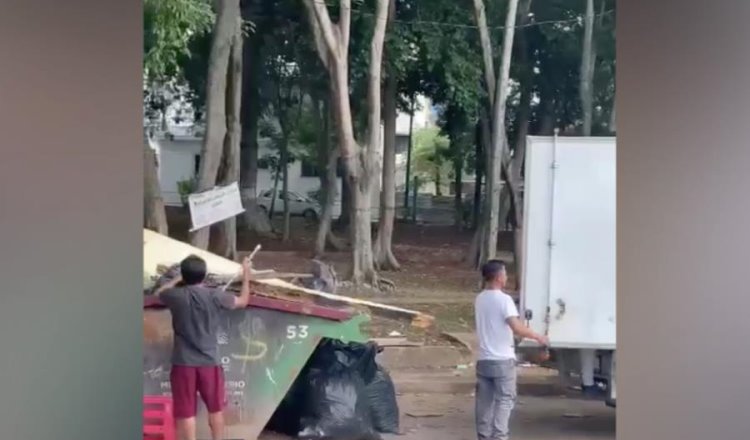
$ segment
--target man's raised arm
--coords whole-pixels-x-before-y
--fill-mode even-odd
[[[242,263],[242,284],[240,294],[239,296],[234,297],[234,309],[240,308],[247,307],[250,297],[251,292],[250,285],[250,281],[252,278],[252,266],[251,261],[247,256]]]

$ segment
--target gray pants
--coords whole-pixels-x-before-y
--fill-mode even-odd
[[[509,440],[509,420],[516,401],[517,387],[516,360],[491,361],[482,360],[477,363],[476,369],[477,375],[476,398],[476,427],[479,440]]]

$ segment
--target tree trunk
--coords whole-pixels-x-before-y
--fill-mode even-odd
[[[591,136],[593,115],[593,85],[594,65],[593,42],[593,35],[595,15],[594,10],[594,0],[587,0],[586,5],[586,10],[584,22],[584,33],[581,65],[580,70],[580,95],[583,119],[582,132],[582,136]]]
[[[153,150],[150,146],[148,137],[144,129],[143,137],[144,153],[144,227],[164,235],[168,235],[168,225],[165,207],[161,193],[158,177],[157,162],[156,156]]]
[[[485,161],[483,160],[484,150],[481,138],[481,122],[478,121],[476,125],[475,133],[475,180],[473,202],[472,227],[476,233],[481,224],[481,222],[482,184],[482,180],[484,168],[483,166]]]
[[[230,63],[228,71],[228,80],[226,109],[227,115],[226,120],[227,134],[225,138],[223,165],[219,181],[220,185],[227,185],[240,181],[240,153],[241,134],[240,115],[242,91],[242,53],[243,37],[239,27],[235,35],[231,51]],[[219,236],[217,254],[232,260],[237,260],[237,217],[232,217],[218,225],[217,232]]]
[[[345,246],[341,240],[333,234],[331,228],[333,216],[333,211],[338,191],[337,163],[339,155],[337,149],[331,146],[330,122],[331,114],[327,99],[324,99],[322,112],[316,100],[315,114],[318,118],[318,126],[323,127],[318,139],[318,166],[321,171],[320,178],[323,201],[323,208],[317,232],[314,253],[315,258],[320,257],[325,253],[326,244],[330,244],[337,251],[343,250]]]
[[[522,175],[522,171],[525,159],[526,141],[529,132],[531,113],[531,105],[533,97],[533,82],[534,76],[528,51],[527,33],[527,29],[522,27],[518,33],[517,47],[520,58],[519,62],[523,67],[522,88],[521,92],[515,143],[513,150],[513,156],[510,162],[510,178],[514,188],[520,188],[523,182]],[[522,0],[519,4],[518,18],[520,26],[526,26],[529,22],[529,16],[532,0]]]
[[[226,92],[227,72],[233,38],[240,23],[239,19],[240,13],[239,0],[217,0],[217,16],[213,32],[213,38],[208,68],[206,92],[206,129],[201,154],[201,160],[198,178],[198,191],[204,191],[212,189],[216,185],[226,131]],[[193,246],[202,249],[208,249],[211,229],[207,227],[191,233],[190,241]]]
[[[367,283],[377,286],[379,281],[375,268],[375,263],[372,246],[372,228],[371,191],[373,183],[378,179],[379,175],[376,164],[378,149],[381,144],[381,76],[383,49],[389,5],[389,0],[378,0],[375,27],[370,46],[370,59],[368,75],[368,137],[364,152],[361,153],[360,176],[354,191],[355,197],[354,204],[356,212],[354,217],[353,238],[354,269],[352,275],[352,280],[357,285]]]
[[[347,231],[351,223],[352,199],[351,193],[352,192],[349,179],[346,177],[348,172],[344,166],[344,174],[342,178],[341,212],[337,222],[338,229],[342,231]]]
[[[539,106],[541,110],[541,115],[539,125],[538,134],[544,136],[551,136],[554,132],[556,122],[555,105],[553,97],[542,94],[541,101]],[[550,91],[548,95],[552,95]]]
[[[479,123],[480,133],[480,140],[483,152],[481,160],[485,167],[484,171],[485,179],[485,196],[481,206],[480,223],[474,234],[466,260],[471,267],[478,268],[485,260],[484,248],[482,245],[485,239],[488,222],[487,222],[489,198],[487,192],[487,183],[490,179],[491,168],[490,163],[491,135],[490,121],[486,109],[482,108],[480,111]]]
[[[409,128],[407,152],[407,157],[405,175],[404,203],[403,208],[404,212],[403,217],[405,220],[409,218],[409,197],[411,173],[411,160],[413,145],[412,146],[413,134],[413,124],[415,109],[415,103],[416,99],[414,95],[411,98],[410,111]]]
[[[434,172],[435,173],[434,177],[436,190],[436,197],[442,197],[442,167],[440,162],[434,162],[435,167]]]
[[[451,147],[454,155],[453,159],[454,185],[454,212],[455,210],[454,226],[460,231],[463,225],[463,201],[462,197],[463,169],[464,164],[462,154],[461,156],[462,139],[458,136],[454,134]]]
[[[281,163],[280,163],[282,178],[283,209],[283,217],[282,240],[284,242],[288,242],[290,238],[290,221],[291,223],[290,214],[289,178],[288,174],[289,158],[289,151],[287,134],[285,132],[280,156],[281,158]]]
[[[273,217],[275,213],[276,206],[276,202],[278,199],[279,192],[278,191],[278,187],[281,174],[281,166],[279,161],[274,171],[274,180],[271,195],[272,196],[270,205],[269,210],[267,214],[269,220],[272,224]]]
[[[334,148],[329,148],[326,142],[326,152],[328,156],[328,160],[325,166],[325,170],[321,177],[321,188],[323,188],[324,200],[324,204],[316,238],[315,253],[315,257],[320,257],[325,253],[326,243],[338,251],[343,250],[345,246],[341,239],[335,236],[331,230],[331,226],[335,199],[337,194],[337,177],[336,168],[338,157],[338,151]]]
[[[304,0],[318,53],[322,62],[328,69],[332,92],[337,137],[342,158],[347,170],[346,176],[350,184],[352,199],[351,225],[352,257],[351,281],[356,285],[369,284],[380,285],[375,267],[372,250],[371,206],[371,180],[377,177],[375,167],[376,149],[379,143],[381,112],[380,104],[381,92],[381,74],[382,52],[387,22],[388,0],[378,0],[374,30],[371,43],[368,83],[368,140],[362,148],[355,141],[349,92],[348,57],[351,19],[351,0],[339,0],[340,16],[337,25],[332,22],[325,3],[314,0]]]
[[[515,25],[517,13],[518,0],[509,0],[504,35],[500,72],[495,89],[495,94],[493,106],[491,130],[492,134],[492,144],[490,150],[489,169],[487,183],[487,195],[489,199],[487,217],[487,225],[483,243],[483,261],[495,258],[497,247],[497,242],[499,223],[500,181],[500,173],[504,156],[504,149],[507,145],[507,139],[505,125],[505,118],[510,66],[515,30]]]
[[[258,204],[257,199],[258,154],[258,124],[261,112],[259,91],[258,86],[263,65],[261,58],[260,60],[262,38],[254,34],[247,39],[247,43],[243,45],[243,70],[241,116],[242,141],[241,146],[241,189],[242,201],[245,211],[241,218],[244,227],[262,236],[273,236],[271,224],[266,213]]]
[[[484,70],[484,76],[485,86],[490,102],[494,101],[495,91],[495,81],[494,60],[492,52],[492,43],[486,16],[486,9],[483,0],[474,0],[473,4],[475,17],[479,31],[482,50]]]
[[[392,251],[392,243],[396,210],[395,179],[396,155],[397,83],[396,73],[395,69],[387,74],[385,79],[384,100],[383,104],[384,114],[383,164],[382,171],[382,185],[380,197],[380,212],[377,237],[375,241],[374,256],[376,267],[382,270],[398,270],[400,266]],[[396,5],[395,0],[390,0],[388,15],[388,20],[391,24],[395,17],[395,11]]]
[[[300,93],[299,100],[299,111],[295,124],[288,119],[291,108],[291,99],[293,92],[293,84],[287,84],[288,89],[286,96],[284,93],[283,74],[279,70],[276,75],[274,87],[276,91],[276,113],[281,132],[281,142],[279,154],[279,167],[277,173],[274,191],[276,191],[278,182],[278,175],[281,175],[283,201],[282,220],[282,242],[288,242],[290,238],[291,222],[290,208],[289,179],[288,171],[289,163],[289,146],[292,135],[292,126],[297,125],[299,122],[303,101],[303,97]]]

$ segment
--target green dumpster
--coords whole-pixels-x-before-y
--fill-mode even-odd
[[[325,307],[301,302],[254,296],[246,309],[228,312],[220,330],[218,340],[222,365],[225,371],[227,403],[225,414],[226,426],[225,439],[253,440],[257,438],[305,364],[323,338],[337,339],[346,342],[366,342],[359,326],[369,320],[368,316],[348,309]],[[143,389],[144,395],[170,395],[169,377],[172,342],[171,315],[159,302],[157,298],[146,296],[144,300]],[[205,408],[199,405],[198,418],[198,439],[210,438],[205,416]]]

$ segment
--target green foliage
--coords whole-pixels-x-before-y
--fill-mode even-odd
[[[181,75],[187,85],[189,93],[187,97],[196,110],[196,120],[200,120],[206,99],[206,89],[209,59],[212,40],[212,33],[203,33],[192,38],[189,44],[188,50],[189,54],[184,54],[179,57],[178,62]]]
[[[180,195],[182,203],[186,206],[188,202],[188,196],[196,191],[198,186],[197,177],[192,177],[192,178],[180,181],[177,182],[178,191]]]
[[[417,130],[413,133],[413,173],[423,182],[435,182],[436,172],[440,172],[441,180],[445,182],[450,172],[450,166],[447,160],[450,156],[450,144],[449,140],[446,136],[442,135],[438,127],[430,127]]]
[[[144,0],[144,72],[147,80],[162,80],[176,76],[179,70],[179,59],[190,54],[189,45],[192,39],[210,31],[215,15],[208,0]]]
[[[483,68],[477,30],[470,27],[473,22],[471,6],[458,2],[443,1],[435,2],[423,0],[417,4],[420,23],[442,23],[442,25],[421,24],[413,28],[417,35],[418,59],[422,66],[422,87],[435,103],[460,108],[467,114],[475,114],[484,98],[484,91],[481,85]]]

